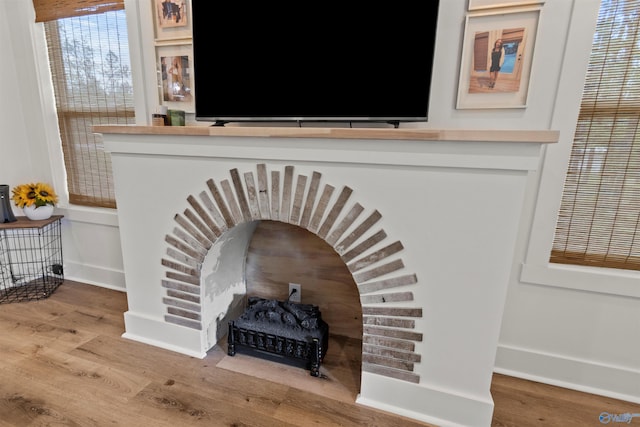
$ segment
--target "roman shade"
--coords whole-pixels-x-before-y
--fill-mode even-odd
[[[36,22],[46,22],[64,18],[94,14],[109,11],[120,10],[124,9],[124,0],[33,0],[36,16]]]

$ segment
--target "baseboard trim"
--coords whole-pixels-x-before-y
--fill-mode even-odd
[[[98,286],[114,290],[122,291],[126,291],[126,284],[124,271],[110,269],[98,266],[87,265],[65,260],[64,265],[64,275],[66,279]]]
[[[357,398],[356,403],[443,427],[486,427],[491,425],[494,406],[493,401],[489,393],[485,396],[469,396],[455,391],[438,389],[424,384],[408,384],[403,381],[367,372],[361,372],[361,391]]]
[[[124,313],[125,327],[125,331],[121,337],[128,339],[175,352],[202,359],[208,354],[201,349],[201,342],[200,331],[180,326],[165,322],[163,318],[151,318],[145,315],[141,315],[130,310]]]
[[[570,389],[640,404],[640,371],[624,367],[548,353],[513,346],[499,345],[497,351],[494,372],[515,377]]]

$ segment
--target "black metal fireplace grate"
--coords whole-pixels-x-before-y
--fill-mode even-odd
[[[235,320],[229,321],[228,348],[228,354],[233,357],[237,351],[254,356],[308,369],[312,376],[320,376],[319,368],[326,354],[328,346],[328,324],[322,320],[321,313],[317,306],[253,297],[249,297],[246,310]]]

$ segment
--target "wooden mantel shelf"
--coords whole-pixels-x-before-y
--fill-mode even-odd
[[[551,130],[450,130],[428,129],[388,128],[350,128],[292,127],[214,126],[166,126],[110,125],[93,126],[93,132],[104,134],[168,135],[247,137],[285,138],[310,138],[355,139],[407,140],[442,141],[470,141],[556,143],[559,137],[559,132]]]

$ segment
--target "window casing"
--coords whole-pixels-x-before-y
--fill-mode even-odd
[[[110,8],[94,7],[101,12],[87,14],[86,8],[69,16],[47,21],[44,24],[56,105],[70,203],[88,206],[116,208],[110,154],[105,152],[101,141],[92,131],[92,126],[110,124],[135,124],[133,89],[125,12],[123,6],[113,9],[113,2],[107,2]],[[74,2],[70,0],[59,0],[67,6]],[[33,1],[38,16],[37,1]]]
[[[552,263],[636,270],[640,270],[640,32],[640,0],[603,0],[601,4],[570,160],[550,259]]]

